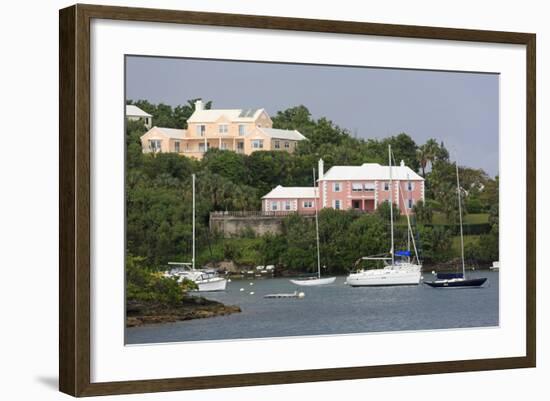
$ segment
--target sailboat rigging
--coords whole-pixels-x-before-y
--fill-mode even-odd
[[[196,269],[196,230],[195,217],[196,211],[195,202],[196,194],[195,186],[196,178],[195,174],[192,174],[192,245],[192,258],[191,263],[169,262],[170,270],[164,273],[166,277],[174,277],[181,281],[184,279],[188,279],[194,282],[198,286],[197,292],[224,291],[227,283],[227,279],[220,276],[216,270],[212,269]]]
[[[362,260],[381,260],[386,263],[390,260],[390,264],[381,269],[364,269],[350,274],[347,278],[346,283],[352,287],[369,286],[386,286],[409,285],[418,285],[421,278],[421,270],[422,266],[419,260],[415,242],[410,222],[408,208],[406,208],[408,244],[409,249],[411,236],[415,255],[416,262],[410,258],[411,253],[410,249],[406,251],[395,251],[394,234],[393,207],[394,190],[392,168],[392,157],[391,144],[388,147],[389,171],[390,205],[390,233],[391,237],[390,253],[390,257],[362,257],[358,262]],[[399,256],[400,258],[407,257],[407,259],[396,261],[395,256]]]
[[[438,274],[436,280],[432,281],[425,281],[425,284],[433,288],[470,288],[481,287],[486,282],[487,278],[474,278],[468,279],[466,276],[464,249],[464,244],[463,231],[461,191],[459,177],[458,163],[456,166],[456,174],[457,192],[459,215],[461,247],[462,274]]]
[[[302,279],[292,279],[289,281],[296,285],[303,286],[315,286],[331,284],[335,282],[336,277],[331,277],[321,278],[320,248],[319,228],[318,211],[318,207],[319,191],[316,180],[315,168],[313,168],[313,185],[316,190],[315,207],[315,216],[316,238],[317,265],[317,276],[312,278]]]

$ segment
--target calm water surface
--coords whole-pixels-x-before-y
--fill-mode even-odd
[[[205,297],[241,307],[242,312],[226,316],[126,329],[126,344],[272,337],[390,331],[482,327],[499,326],[499,272],[482,271],[470,273],[468,277],[489,277],[484,287],[477,289],[434,289],[424,285],[404,287],[366,287],[354,288],[344,285],[345,277],[338,277],[333,285],[317,287],[300,287],[306,294],[305,299],[263,299],[264,294],[293,292],[297,287],[286,279],[232,280],[224,293],[204,293]],[[424,274],[425,280],[433,280],[432,274]]]

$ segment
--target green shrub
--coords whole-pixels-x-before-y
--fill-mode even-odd
[[[474,214],[481,213],[483,210],[483,206],[481,202],[478,198],[474,197],[468,197],[465,202],[465,206],[468,213],[470,214]]]
[[[421,200],[414,205],[413,210],[413,211],[418,222],[423,223],[430,223],[432,222],[433,214],[433,210],[430,204],[429,203],[425,203]]]
[[[131,255],[127,255],[126,264],[126,278],[127,282],[126,289],[126,299],[135,301],[152,302],[175,306],[180,303],[185,292],[197,288],[195,283],[189,280],[185,280],[181,283],[178,283],[177,279],[164,277],[161,272],[153,272],[145,264],[145,259],[141,257],[135,257]]]
[[[389,221],[390,217],[390,206],[389,201],[386,201],[377,206],[377,213],[380,217],[386,221]],[[393,203],[393,220],[396,221],[400,218],[400,210],[397,204]]]

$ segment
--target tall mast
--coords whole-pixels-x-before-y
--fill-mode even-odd
[[[409,264],[411,260],[410,255],[410,239],[411,235],[410,228],[409,211],[408,204],[406,204],[405,207],[407,220],[408,224],[407,235],[407,249],[409,253],[408,258],[408,259]],[[408,189],[410,186],[410,179],[408,173],[407,175],[407,180]],[[401,190],[400,193],[402,193]]]
[[[391,235],[391,254],[392,266],[396,265],[395,264],[394,249],[394,238],[393,215],[393,184],[392,173],[391,150],[391,145],[388,145],[389,165],[389,169],[390,191],[390,213]]]
[[[192,174],[192,227],[192,267],[194,271],[195,269],[195,177],[196,179],[195,174]]]
[[[315,168],[313,168],[313,179],[314,191],[315,199],[314,197],[315,207],[315,212],[316,232],[317,254],[317,258],[318,276],[319,280],[321,278],[320,257],[320,243],[319,234],[318,211],[318,205],[317,207],[318,199],[317,194],[318,192],[316,183],[316,179]]]
[[[415,239],[413,233],[408,208],[404,209],[406,210],[405,215],[407,219],[408,249],[410,252],[410,242],[412,239],[412,243],[416,259],[419,264],[421,263],[419,257]],[[403,195],[403,191],[401,191],[401,184],[399,181],[398,187],[399,185],[399,190],[401,201],[404,205],[405,204],[405,200]],[[407,179],[410,180],[408,176],[407,174]],[[409,263],[410,261],[410,255],[409,257]],[[394,161],[395,163],[395,158]]]
[[[464,252],[463,229],[462,217],[461,196],[461,192],[460,188],[459,175],[458,164],[455,164],[456,168],[457,193],[458,193],[459,215],[460,228],[461,246],[462,269],[463,274],[463,278],[467,278],[465,276],[465,265]]]

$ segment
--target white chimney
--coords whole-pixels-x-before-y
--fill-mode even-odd
[[[319,159],[318,166],[318,175],[319,180],[323,179],[324,175],[324,161],[321,159]]]
[[[204,109],[202,100],[200,99],[195,102],[195,111],[202,111]]]
[[[405,165],[404,160],[401,160],[400,165],[402,167],[406,166]]]

